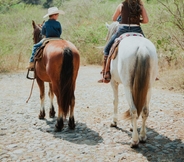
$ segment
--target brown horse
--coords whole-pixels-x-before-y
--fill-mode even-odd
[[[49,82],[49,92],[48,94],[50,98],[51,103],[50,112],[49,116],[54,118],[55,114],[53,103],[54,94],[56,95],[58,107],[58,115],[57,122],[55,126],[55,131],[61,131],[64,125],[63,119],[69,114],[69,122],[68,124],[71,130],[75,128],[74,112],[75,100],[74,90],[75,91],[76,80],[80,64],[80,58],[79,53],[76,47],[71,42],[60,39],[57,40],[53,40],[49,41],[44,48],[43,53],[43,57],[36,62],[35,67],[35,75],[40,91],[41,108],[39,116],[39,119],[44,119],[45,115],[44,101],[45,97],[45,91],[44,82]],[[41,30],[41,25],[37,25],[34,21],[32,21],[33,31],[33,37],[34,43],[38,43],[42,39]]]

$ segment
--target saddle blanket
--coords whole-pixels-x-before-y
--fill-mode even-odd
[[[116,38],[114,43],[111,48],[109,55],[109,56],[111,59],[115,59],[117,55],[118,51],[118,46],[121,40],[123,40],[123,39],[128,37],[131,36],[136,36],[145,37],[143,35],[139,33],[129,32],[130,33],[125,33],[121,35],[117,38]]]
[[[116,37],[115,42],[118,41],[120,41],[125,38],[131,36],[136,36],[145,37],[143,35],[139,33],[129,32],[130,33],[125,33],[121,35],[117,38]]]

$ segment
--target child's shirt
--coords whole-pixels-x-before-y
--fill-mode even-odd
[[[52,37],[56,37],[60,38],[60,37],[62,33],[62,28],[60,22],[57,21],[53,19],[49,19],[49,20],[45,22],[42,28],[42,35],[45,35],[46,37],[47,38]]]

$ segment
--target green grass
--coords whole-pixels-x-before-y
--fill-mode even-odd
[[[81,58],[81,64],[101,64],[103,47],[106,44],[105,39],[107,30],[105,26],[105,22],[111,23],[111,18],[114,11],[118,4],[121,3],[121,0],[80,0],[80,4],[77,0],[68,0],[63,2],[59,9],[64,10],[66,14],[58,16],[63,28],[62,38],[69,40],[76,45],[80,52]],[[24,69],[27,65],[30,57],[33,44],[32,37],[32,19],[41,24],[44,19],[42,17],[47,13],[47,9],[43,9],[42,6],[34,6],[22,4],[12,6],[7,12],[1,8],[4,12],[0,14],[0,48],[0,72]],[[183,40],[182,34],[173,24],[169,15],[156,0],[148,1],[148,4],[145,0],[145,4],[149,17],[150,21],[148,24],[142,25],[143,30],[147,38],[149,38],[155,45],[157,47],[159,59],[159,66],[163,68],[170,66],[179,68],[183,66],[183,50],[178,45],[173,35],[177,35],[179,40]]]

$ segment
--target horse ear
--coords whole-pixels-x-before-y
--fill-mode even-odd
[[[32,25],[35,30],[36,27],[36,25],[33,19],[32,21]]]
[[[110,25],[106,22],[105,24],[107,28],[108,29]]]

